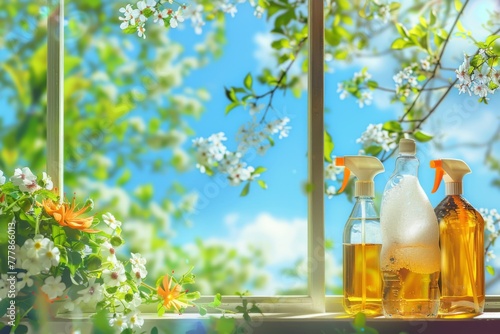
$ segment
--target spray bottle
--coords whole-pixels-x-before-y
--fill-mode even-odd
[[[388,317],[407,318],[437,318],[439,306],[439,289],[438,282],[440,270],[439,229],[434,210],[418,179],[418,171],[419,161],[416,155],[416,145],[414,140],[402,138],[399,143],[399,153],[394,171],[387,183],[382,197],[380,219],[382,237],[381,264],[381,269],[383,277],[383,295],[382,300],[384,315]]]
[[[380,271],[380,254],[381,246],[380,223],[379,216],[374,205],[374,177],[384,171],[384,166],[376,157],[368,156],[346,156],[336,158],[336,166],[345,166],[343,184],[339,192],[345,190],[351,171],[357,178],[355,185],[355,196],[356,202],[344,228],[343,245],[344,258],[343,263],[343,289],[344,293],[343,304],[346,312],[350,314],[361,312],[371,316],[382,315],[381,297],[382,291],[382,283]]]
[[[441,181],[444,177],[446,187],[445,191],[446,197],[436,206],[435,211],[439,223],[440,233],[441,261],[441,272],[440,283],[441,293],[439,313],[440,317],[461,318],[472,317],[483,312],[485,300],[484,255],[484,220],[480,214],[462,195],[462,177],[472,171],[464,161],[455,159],[440,159],[430,161],[431,168],[436,168],[436,173],[433,194],[439,188]]]

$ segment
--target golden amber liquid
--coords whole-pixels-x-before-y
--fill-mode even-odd
[[[429,274],[416,273],[404,268],[394,271],[383,271],[383,304],[384,314],[386,317],[403,318],[432,318],[437,316],[439,305],[439,289],[438,285],[439,271]]]
[[[370,316],[382,315],[382,305],[381,301],[382,293],[382,279],[380,269],[380,258],[381,244],[344,244],[344,266],[343,271],[344,293],[344,298],[343,302],[345,311],[350,314],[354,314],[362,312]]]
[[[443,217],[439,217],[441,257],[441,276],[440,280],[441,296],[439,312],[439,317],[460,318],[465,318],[474,316],[483,312],[485,300],[484,255],[484,221],[478,212],[470,209],[467,202],[463,203],[458,196],[449,196],[448,201],[444,201],[435,210],[441,209]]]

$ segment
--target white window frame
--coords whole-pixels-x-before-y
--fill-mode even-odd
[[[308,88],[308,172],[309,182],[312,186],[308,196],[308,250],[307,254],[308,272],[308,296],[277,296],[245,297],[250,303],[256,302],[264,313],[306,313],[343,312],[342,296],[325,296],[325,245],[324,222],[324,194],[323,190],[324,178],[324,34],[324,5],[323,0],[309,0],[308,6],[309,16],[309,55]],[[64,19],[57,20],[53,17],[48,17],[47,106],[47,171],[52,177],[62,199],[64,181],[63,177],[64,99]],[[496,295],[486,296],[485,311],[500,311],[500,296]],[[242,302],[239,296],[223,296],[223,305],[229,309],[233,309]],[[49,5],[53,8],[59,6],[60,13],[64,13],[64,0],[48,0]],[[156,313],[156,305],[146,305],[143,311]],[[210,302],[214,296],[203,296],[199,302]]]

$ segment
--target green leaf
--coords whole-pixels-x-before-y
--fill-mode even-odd
[[[118,289],[118,287],[116,286],[112,287],[108,287],[106,290],[107,293],[112,294],[116,293],[116,292]]]
[[[391,45],[391,48],[397,50],[405,48],[409,46],[411,46],[414,44],[410,40],[402,38],[399,38],[395,40],[394,41]]]
[[[417,141],[421,142],[425,142],[430,141],[433,137],[433,135],[429,134],[419,130],[420,131],[418,131],[414,133],[414,137]]]
[[[365,153],[369,155],[376,156],[383,150],[381,146],[377,145],[372,145],[365,148],[364,149]]]
[[[212,303],[210,303],[210,306],[215,307],[216,307],[220,306],[221,302],[221,295],[222,294],[218,293],[214,296],[214,299]]]
[[[462,9],[463,5],[461,1],[459,0],[455,0],[454,2],[455,8],[458,12]]]
[[[259,186],[263,189],[267,189],[268,187],[265,181],[261,180],[258,180],[257,182]]]
[[[494,276],[495,274],[495,270],[491,265],[487,265],[486,268],[487,272],[491,275]]]
[[[308,194],[312,192],[314,188],[314,185],[312,183],[308,182],[307,182],[303,184],[303,189],[304,193]]]
[[[400,8],[401,7],[401,3],[397,2],[392,2],[389,4],[390,10],[390,11],[394,11]]]
[[[259,166],[252,172],[252,175],[258,174],[262,174],[263,173],[267,170],[265,167]]]
[[[327,162],[331,163],[333,161],[332,160],[331,156],[334,149],[334,143],[330,134],[325,130],[324,133],[324,160]]]
[[[237,107],[241,105],[238,101],[232,103],[227,106],[226,105],[225,114],[227,114],[232,110]]]
[[[122,186],[126,184],[131,178],[132,174],[130,170],[128,169],[126,169],[122,174],[117,181],[116,180],[118,186]]]
[[[419,17],[419,21],[422,27],[426,28],[428,27],[428,23],[426,19],[424,17],[420,16]]]
[[[244,86],[249,90],[251,90],[252,89],[253,81],[252,75],[249,72],[244,79]]]
[[[476,68],[480,66],[483,62],[483,59],[481,55],[480,54],[476,54],[470,61],[470,65]]]
[[[494,34],[496,35],[492,35],[488,36],[485,42],[485,43],[487,46],[491,46],[492,43],[499,38],[500,38],[500,35]]]
[[[249,192],[250,186],[250,182],[247,182],[247,183],[243,189],[242,190],[240,194],[241,197],[247,196]]]
[[[435,24],[436,22],[436,18],[435,11],[432,9],[430,12],[430,21],[429,23],[431,26]]]
[[[150,332],[150,334],[158,334],[158,330],[157,327],[153,327]]]
[[[358,312],[355,316],[353,322],[353,327],[356,329],[363,328],[366,324],[366,316],[362,312]]]
[[[346,50],[341,49],[337,49],[334,53],[334,58],[336,59],[343,60],[347,58],[349,54],[350,53]]]
[[[207,309],[204,307],[197,305],[199,313],[199,314],[203,316],[207,314]]]
[[[396,28],[400,35],[404,38],[409,39],[410,37],[410,36],[407,30],[402,23],[397,23],[396,26]]]
[[[236,102],[237,100],[236,94],[234,89],[233,88],[229,89],[225,87],[224,86],[226,97],[232,102]]]
[[[390,132],[395,132],[399,133],[403,130],[400,123],[397,121],[388,121],[383,124],[383,129]]]
[[[376,89],[378,87],[378,83],[377,82],[373,80],[369,80],[368,82],[367,80],[367,84],[368,88],[372,89]]]

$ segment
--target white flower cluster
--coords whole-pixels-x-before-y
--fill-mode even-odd
[[[333,161],[326,166],[325,169],[325,179],[330,180],[336,181],[337,179],[337,175],[342,173],[344,169],[344,168],[336,166],[335,163],[335,158],[333,158]]]
[[[500,213],[495,209],[490,209],[480,208],[479,211],[483,218],[485,223],[485,229],[487,232],[488,242],[492,245],[500,234],[500,230],[495,226],[500,224]],[[493,250],[489,249],[486,254],[486,260],[489,261],[495,259],[496,257]]]
[[[31,171],[27,166],[21,169],[19,168],[15,169],[15,174],[9,179],[14,185],[18,186],[21,191],[33,193],[41,188],[37,182],[37,178]],[[51,179],[47,174],[48,173],[43,172],[42,183],[45,189],[49,190],[53,190],[53,183]],[[0,185],[3,185],[5,183],[6,179],[1,170],[0,172]]]
[[[145,30],[145,25],[149,17],[153,17],[153,22],[163,26],[167,25],[172,28],[176,28],[180,22],[184,22],[183,11],[186,6],[180,5],[175,12],[172,8],[159,9],[160,2],[153,0],[142,0],[137,2],[135,10],[130,3],[118,10],[124,15],[119,17],[119,20],[122,21],[120,27],[122,30],[127,29],[130,27],[135,27],[139,37],[146,38]],[[173,0],[167,1],[172,4]]]
[[[367,85],[367,82],[371,79],[371,75],[364,69],[359,72],[355,72],[352,80],[345,83],[338,83],[337,87],[337,91],[341,100],[345,99],[349,94],[347,86],[356,86],[356,93],[352,94],[357,98],[357,102],[360,108],[362,108],[366,105],[371,105],[373,98],[372,92],[366,89]]]
[[[419,89],[420,87],[418,83],[417,78],[415,74],[414,69],[417,65],[411,65],[398,72],[397,74],[392,77],[395,83],[396,95],[399,96],[408,97],[413,89]]]
[[[261,155],[265,154],[271,145],[265,142],[272,136],[279,133],[279,139],[288,137],[291,127],[287,125],[291,120],[287,117],[264,123],[253,121],[241,126],[236,136],[236,139],[239,143],[238,150],[243,156],[249,149],[253,148]]]
[[[356,141],[356,143],[361,143],[365,147],[369,147],[374,145],[382,147],[383,151],[388,151],[393,149],[397,147],[396,138],[397,140],[397,134],[388,132],[388,131],[383,129],[383,124],[369,124],[366,130]]]
[[[122,30],[128,29],[131,27],[136,29],[139,37],[146,38],[145,31],[145,25],[148,19],[152,17],[154,22],[162,26],[167,26],[175,28],[187,18],[191,19],[191,24],[196,34],[201,34],[205,22],[203,15],[206,11],[202,4],[195,4],[188,6],[184,4],[180,4],[176,1],[172,0],[165,1],[165,2],[152,0],[141,0],[136,3],[135,8],[130,4],[120,8],[119,10],[122,16],[118,18],[122,22],[120,26]],[[215,11],[220,11],[228,14],[234,17],[238,11],[237,4],[246,2],[246,0],[238,0],[234,1],[224,0],[219,0],[211,3]],[[255,0],[249,0],[250,5],[255,8],[254,15],[258,18],[262,17],[264,10]],[[171,5],[178,4],[177,9],[167,8],[160,9],[167,2]]]
[[[482,64],[479,68],[474,68],[471,74],[470,60],[470,56],[464,53],[464,61],[455,72],[459,82],[459,83],[454,86],[459,89],[459,94],[463,93],[467,93],[471,96],[471,92],[478,96],[487,100],[487,94],[493,94],[500,85],[500,72],[491,67],[486,64]],[[486,62],[485,50],[481,49],[479,52],[479,56],[483,58],[484,62]]]
[[[380,5],[374,15],[375,18],[378,19],[384,23],[387,23],[391,19],[390,6],[386,4],[382,5]]]
[[[259,176],[259,174],[252,174],[256,170],[251,166],[247,166],[245,162],[241,161],[242,156],[241,152],[230,152],[222,142],[228,139],[222,131],[216,134],[213,134],[207,138],[200,137],[193,140],[193,145],[197,151],[197,163],[196,167],[203,173],[208,172],[212,172],[212,168],[215,167],[221,174],[227,174],[231,185],[238,185],[242,182],[252,179]]]
[[[18,258],[17,261],[19,268],[27,271],[24,278],[28,278],[31,276],[40,274],[42,272],[47,273],[52,266],[58,266],[60,259],[60,250],[54,246],[54,242],[40,234],[38,234],[32,239],[27,239],[17,253]],[[18,282],[20,285],[20,290],[26,284],[26,280]]]

